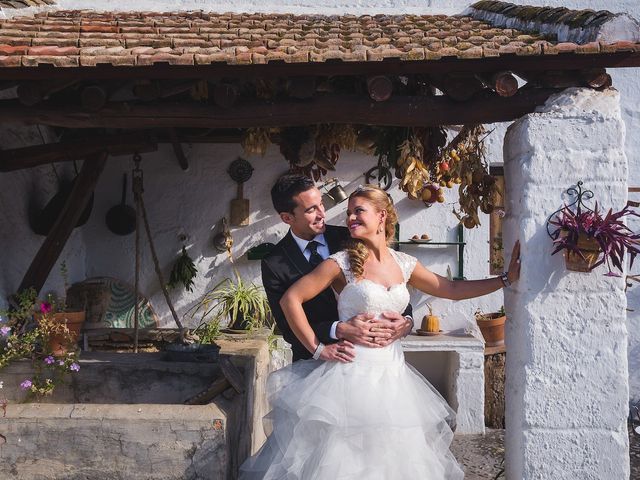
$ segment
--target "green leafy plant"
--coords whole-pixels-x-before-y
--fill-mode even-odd
[[[219,320],[211,320],[202,322],[193,332],[193,334],[198,336],[200,343],[205,344],[211,344],[215,343],[215,339],[219,337],[221,332],[221,326]]]
[[[31,288],[14,295],[15,305],[13,309],[0,311],[1,320],[0,325],[0,369],[4,368],[17,360],[25,359],[30,360],[33,368],[33,375],[21,381],[20,388],[27,393],[27,398],[50,395],[58,384],[64,383],[68,374],[79,370],[78,355],[76,351],[66,353],[60,356],[56,356],[51,352],[50,341],[54,336],[69,344],[73,343],[73,337],[65,324],[55,321],[52,307],[49,302],[38,302],[36,291]]]
[[[246,329],[251,330],[271,325],[272,321],[271,313],[267,298],[261,286],[245,282],[239,274],[235,271],[235,281],[227,277],[221,281],[205,294],[201,299],[187,314],[193,317],[200,317],[200,324],[215,321],[221,322],[228,318],[228,328],[237,329]]]
[[[168,287],[171,288],[175,288],[181,283],[187,291],[192,292],[194,283],[193,279],[197,276],[197,269],[193,261],[187,253],[185,246],[183,246],[181,253],[174,264],[171,272]]]

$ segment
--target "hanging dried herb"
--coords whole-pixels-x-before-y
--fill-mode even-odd
[[[486,214],[491,213],[494,208],[492,201],[496,194],[501,195],[495,179],[488,172],[488,167],[484,142],[486,135],[482,125],[475,125],[471,126],[465,126],[443,152],[443,161],[448,163],[447,175],[453,176],[460,181],[459,194],[460,213],[455,208],[453,212],[466,228],[473,228],[480,225],[478,210]],[[446,176],[441,181],[448,181]]]
[[[248,128],[244,133],[241,141],[241,145],[246,155],[255,155],[253,154],[264,156],[271,142],[271,134],[278,131],[274,129],[257,127],[255,128]]]
[[[189,256],[186,250],[185,246],[183,246],[182,251],[173,266],[168,285],[169,288],[175,288],[181,283],[187,291],[192,292],[194,283],[193,280],[197,274],[197,269],[193,261]]]

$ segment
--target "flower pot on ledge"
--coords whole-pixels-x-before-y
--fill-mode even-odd
[[[52,334],[49,340],[49,346],[53,355],[58,356],[65,355],[70,349],[74,349],[85,321],[86,311],[76,311],[74,312],[63,312],[55,313],[53,316],[54,321],[66,324],[69,334]]]
[[[504,345],[505,341],[505,327],[506,315],[499,313],[483,314],[484,319],[476,318],[477,323],[484,338],[486,347],[490,347]]]

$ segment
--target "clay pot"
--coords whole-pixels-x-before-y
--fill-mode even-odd
[[[52,335],[50,339],[49,345],[53,355],[58,356],[64,355],[70,350],[74,349],[85,321],[85,311],[78,311],[74,312],[62,312],[54,314],[53,318],[55,322],[66,323],[71,339],[64,335]]]
[[[505,326],[506,316],[498,313],[489,314],[484,316],[489,318],[485,320],[478,319],[477,322],[485,341],[485,346],[489,347],[503,345],[505,338]]]

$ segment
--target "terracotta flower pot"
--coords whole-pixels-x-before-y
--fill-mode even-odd
[[[584,259],[578,254],[574,252],[566,250],[564,251],[565,263],[567,270],[579,272],[590,272],[594,265],[598,260],[601,250],[599,245],[596,240],[584,234],[579,234],[578,237],[577,246],[585,257]],[[565,236],[568,234],[561,231],[561,236]]]
[[[505,326],[506,316],[498,313],[484,315],[489,318],[485,320],[478,319],[477,322],[485,341],[485,345],[489,347],[503,345],[505,338]]]
[[[78,311],[74,312],[63,312],[55,313],[53,316],[54,321],[61,323],[65,323],[69,331],[69,336],[63,335],[52,335],[50,339],[49,345],[53,354],[57,356],[65,355],[68,351],[76,345],[85,320],[85,311]]]

